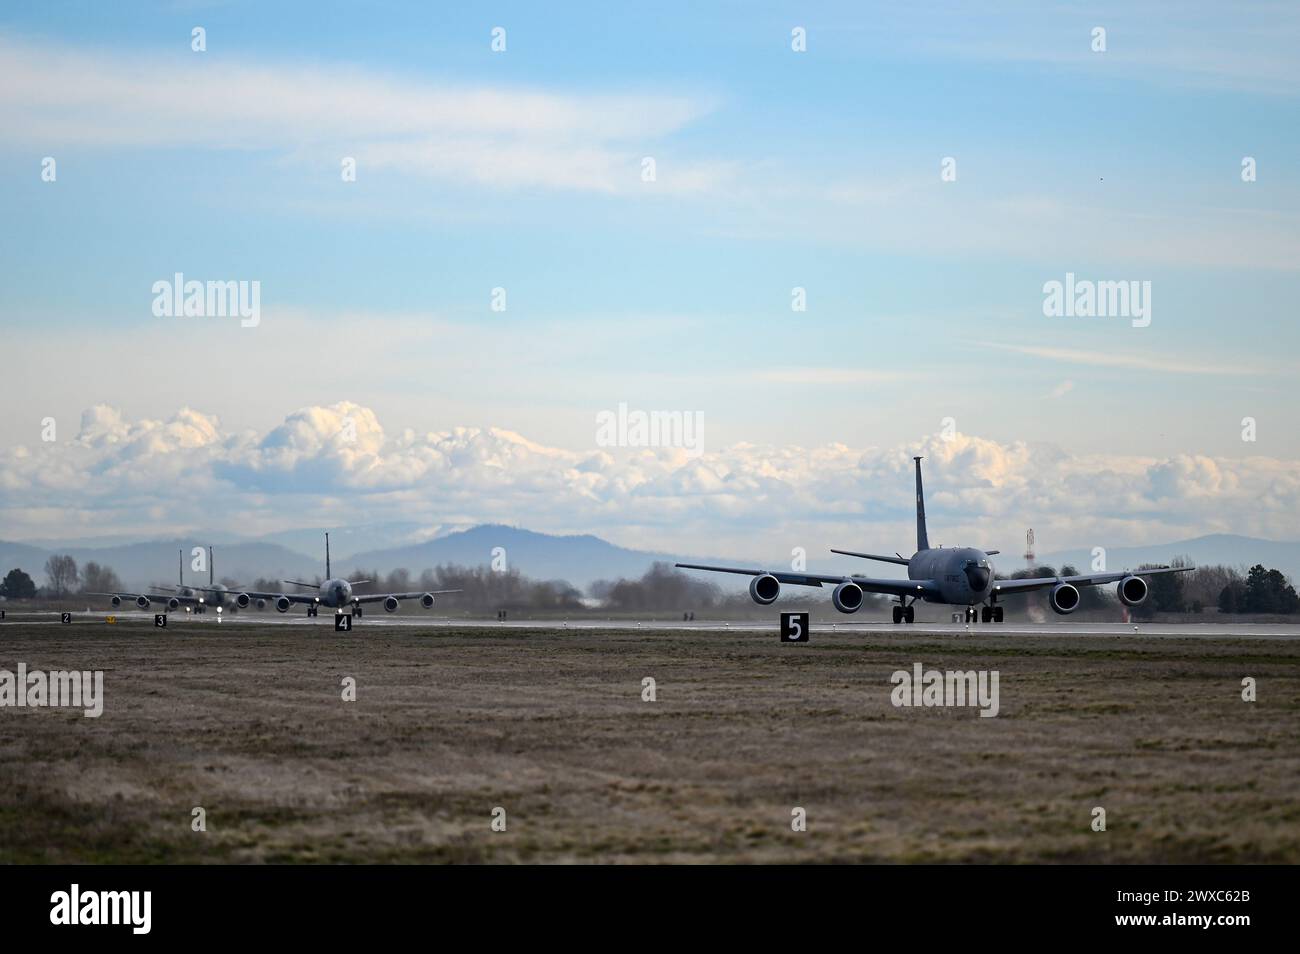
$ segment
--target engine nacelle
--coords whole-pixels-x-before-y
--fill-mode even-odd
[[[768,605],[776,601],[780,593],[780,584],[776,577],[770,574],[761,574],[753,578],[749,587],[749,592],[753,600],[760,605]]]
[[[111,605],[115,608],[122,606],[122,601],[121,596],[113,595],[110,600]]]
[[[240,593],[235,596],[234,603],[240,608],[247,608],[252,601],[250,596],[246,593]]]
[[[284,596],[280,596],[275,601],[275,607],[280,613],[284,613],[288,611],[291,605],[291,600]]]
[[[849,580],[845,580],[836,586],[832,594],[832,603],[839,612],[847,614],[855,613],[862,606],[864,595],[862,588],[857,584]]]
[[[1117,591],[1120,601],[1126,606],[1136,606],[1145,601],[1149,592],[1149,586],[1145,579],[1139,576],[1127,576],[1119,582]]]
[[[389,596],[384,601],[383,606],[386,612],[392,613],[397,611],[399,606],[399,601],[396,597]]]
[[[147,610],[150,606],[150,601],[145,595],[139,595],[135,601],[138,608],[142,610]]]
[[[263,610],[266,605],[266,600],[263,598],[258,598],[255,602],[255,607],[259,610]]]
[[[1078,608],[1081,598],[1079,590],[1071,584],[1062,582],[1051,589],[1049,596],[1049,600],[1052,610],[1060,615],[1068,615]]]
[[[171,611],[176,611],[180,606],[180,599],[173,597],[167,601],[167,608]]]
[[[434,605],[435,599],[432,593],[425,593],[420,598],[420,603],[425,609],[429,609]]]

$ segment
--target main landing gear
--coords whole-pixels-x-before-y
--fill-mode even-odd
[[[915,622],[915,613],[914,606],[909,604],[905,604],[900,597],[900,605],[894,606],[892,611],[893,623],[897,624],[905,622],[909,624]]]
[[[996,605],[986,605],[980,608],[978,615],[975,607],[971,606],[966,608],[966,623],[972,623],[979,621],[985,623],[1001,623],[1004,619],[1004,610],[1002,606]]]

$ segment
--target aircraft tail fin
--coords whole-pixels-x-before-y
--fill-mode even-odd
[[[925,515],[921,465],[922,456],[913,457],[915,464],[916,498],[917,532],[917,550],[920,551],[929,549],[928,536]]]
[[[178,586],[183,587],[183,548],[178,551]]]
[[[326,568],[326,579],[333,579],[330,564],[329,537],[329,533],[325,532],[325,546]]]
[[[210,587],[215,585],[213,547],[209,545],[208,550],[208,558],[210,578],[209,583]]]

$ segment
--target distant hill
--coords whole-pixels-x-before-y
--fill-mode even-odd
[[[595,580],[639,577],[656,561],[677,559],[672,556],[623,548],[592,535],[551,535],[503,525],[481,525],[418,544],[363,552],[346,559],[346,572],[354,568],[386,573],[398,568],[406,568],[417,573],[423,569],[446,564],[469,566],[491,565],[494,548],[503,548],[508,567],[532,578],[548,580],[563,579],[583,589]]]

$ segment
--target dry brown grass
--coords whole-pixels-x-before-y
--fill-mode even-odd
[[[319,628],[192,624],[163,632],[137,625],[0,626],[0,667],[106,669],[106,712],[98,721],[60,710],[0,710],[0,862],[493,861],[1300,862],[1300,811],[1293,784],[1300,773],[1300,647],[1295,641],[997,635],[817,634],[811,646],[781,646],[773,636],[732,633],[479,631],[362,627],[350,637]],[[932,667],[1001,671],[1001,716],[980,720],[974,710],[894,709],[888,675],[917,661]],[[1258,678],[1260,701],[1240,702],[1240,679]],[[1108,832],[1089,830],[1095,805],[1108,809]],[[508,832],[489,830],[492,807],[507,809]],[[189,830],[193,806],[207,809],[208,832]],[[808,832],[789,830],[793,806],[807,809]],[[344,675],[358,680],[358,702],[339,699]],[[642,677],[657,679],[658,702],[641,702]]]

